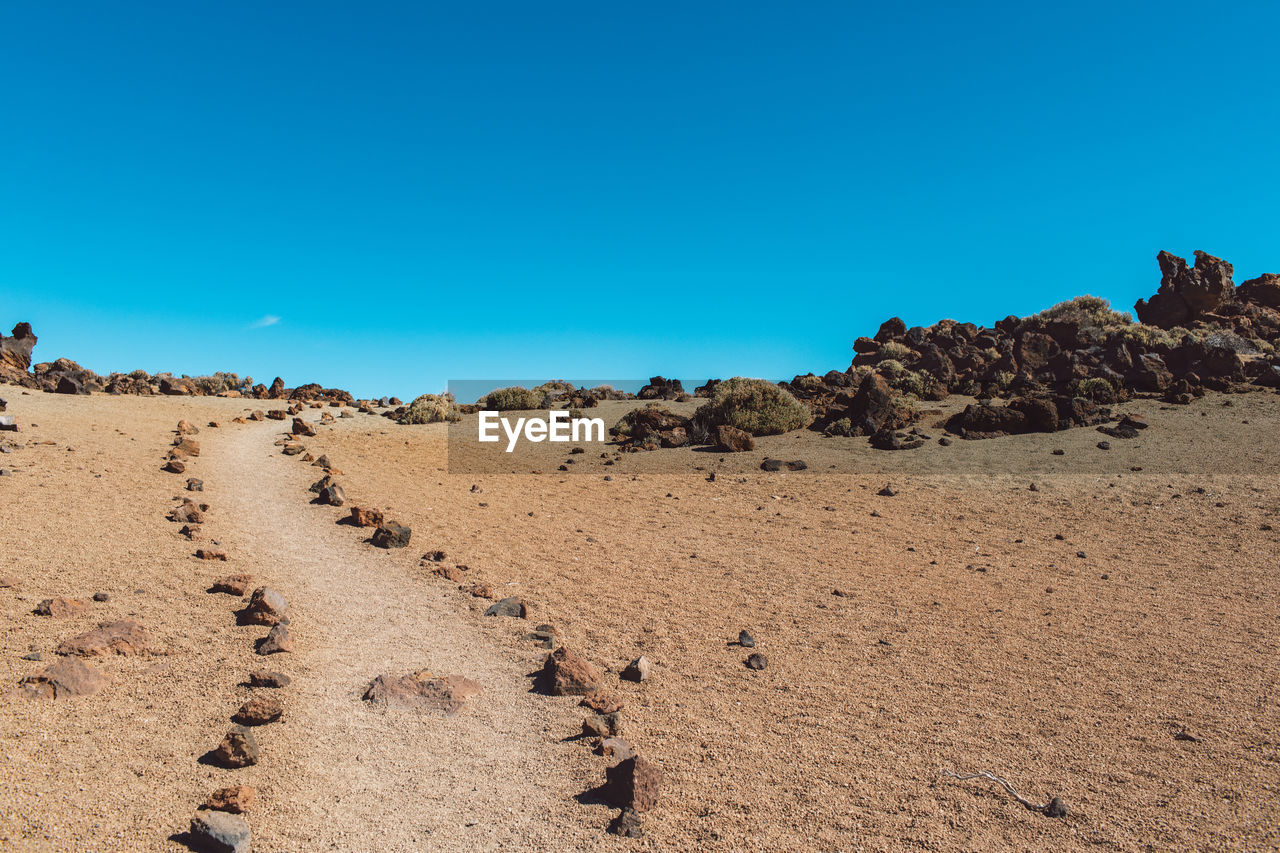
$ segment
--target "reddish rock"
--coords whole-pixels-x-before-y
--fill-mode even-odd
[[[716,430],[716,436],[719,447],[726,452],[745,452],[753,450],[755,446],[753,437],[745,431],[728,425],[717,425]]]
[[[279,420],[283,421],[287,417],[287,413],[285,410],[277,409],[273,409],[266,412],[266,417],[273,420]]]
[[[292,426],[291,430],[294,435],[298,435],[312,437],[316,435],[316,430],[314,426],[306,422],[301,417],[293,417]]]
[[[547,656],[543,671],[547,679],[549,688],[553,695],[586,695],[595,691],[599,686],[601,679],[601,672],[582,656],[562,646]]]
[[[248,811],[252,806],[256,798],[256,792],[253,787],[245,785],[237,785],[220,789],[212,793],[203,804],[201,808],[238,814]]]
[[[37,606],[34,612],[38,615],[60,618],[66,618],[80,615],[86,610],[86,604],[83,600],[61,597],[42,600]]]
[[[19,684],[19,692],[30,698],[54,699],[85,695],[98,692],[108,681],[107,677],[91,666],[75,658],[67,658],[57,662],[46,668],[40,673],[23,678]]]
[[[186,435],[197,434],[199,429],[184,419],[179,421],[175,430],[177,434],[181,436]]]
[[[61,655],[86,657],[116,654],[126,656],[161,654],[152,636],[142,625],[135,621],[123,620],[102,623],[95,629],[62,642],[55,651]]]
[[[246,726],[258,726],[268,724],[279,719],[283,713],[283,706],[279,699],[272,697],[259,696],[244,703],[232,718],[235,723]]]
[[[372,681],[362,698],[366,701],[398,709],[427,710],[441,711],[450,716],[456,713],[467,700],[480,693],[481,685],[461,675],[435,677],[425,670],[415,674],[402,676],[380,675]]]
[[[352,507],[350,513],[349,520],[354,526],[363,527],[378,527],[384,524],[385,519],[384,513],[380,510],[376,509],[369,509],[358,507]]]
[[[175,459],[171,459],[163,466],[162,470],[166,472],[178,474],[184,473],[186,469],[184,464],[181,460]]]
[[[170,521],[187,524],[198,524],[203,522],[203,512],[200,507],[189,499],[184,499],[180,505],[174,508],[168,513],[167,517]]]
[[[174,450],[188,457],[196,457],[200,456],[200,447],[197,441],[191,438],[179,436],[174,442]]]
[[[195,551],[195,556],[203,560],[208,560],[227,561],[228,558],[226,552],[220,549],[207,548],[202,548]]]
[[[236,574],[219,579],[210,587],[209,592],[214,593],[223,593],[235,596],[245,596],[253,576],[246,574]]]

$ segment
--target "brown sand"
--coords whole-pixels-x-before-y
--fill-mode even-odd
[[[853,445],[798,433],[761,441],[756,453],[733,457],[683,450],[629,455],[607,468],[595,450],[576,457],[575,475],[446,475],[445,426],[402,427],[368,416],[342,420],[305,443],[334,460],[351,504],[382,507],[415,529],[410,549],[382,552],[360,543],[362,531],[334,523],[346,510],[308,505],[305,487],[319,472],[271,446],[282,424],[228,425],[242,401],[25,396],[3,389],[25,428],[16,438],[58,442],[0,457],[16,474],[0,481],[0,541],[21,590],[0,590],[7,625],[1,674],[7,684],[44,665],[18,659],[102,618],[136,614],[175,651],[160,661],[103,661],[114,683],[100,695],[48,704],[6,701],[0,803],[0,841],[19,849],[163,849],[203,796],[233,776],[260,787],[255,850],[298,850],[306,838],[332,849],[488,848],[805,849],[1264,849],[1280,844],[1274,808],[1280,795],[1278,567],[1280,489],[1273,475],[1239,475],[1241,454],[1276,458],[1277,397],[1256,394],[1165,411],[1146,405],[1154,428],[1101,461],[1083,456],[1101,436],[1090,430],[953,445],[1006,471],[1011,453],[1050,461],[1036,476],[939,476],[940,447],[888,455],[874,464],[895,475],[767,474],[754,470],[764,455],[805,458],[816,472],[847,459]],[[484,604],[417,565],[420,554],[438,548],[502,594],[522,595],[578,649],[616,675],[638,653],[655,663],[645,684],[620,683],[627,737],[668,774],[663,798],[639,842],[602,835],[611,812],[572,798],[603,779],[604,761],[572,741],[582,715],[573,700],[528,694],[538,656],[521,636],[529,624],[479,616]],[[248,692],[237,681],[260,662],[249,643],[265,629],[235,627],[229,599],[201,591],[215,574],[250,570],[291,597],[300,652],[270,660],[296,676],[284,722],[262,733],[263,764],[237,773],[196,764]],[[182,479],[156,470],[178,418],[225,423],[199,436],[205,454],[191,465],[214,509],[206,529],[233,556],[230,564],[200,565],[163,516]],[[423,667],[475,676],[487,689],[454,719],[407,717],[364,708],[357,697],[368,677]],[[987,784],[941,779],[941,767],[1006,775],[1030,800],[1062,796],[1072,813],[1059,821],[1027,811]],[[40,598],[101,590],[113,595],[90,616],[65,622],[27,614]],[[746,627],[770,666],[753,673],[732,641]],[[695,474],[643,474],[645,466],[670,466],[683,453]],[[900,491],[890,499],[874,494],[889,478]],[[564,446],[546,450],[547,463],[564,462]]]

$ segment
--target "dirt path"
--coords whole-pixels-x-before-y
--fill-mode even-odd
[[[253,817],[256,850],[548,849],[553,846],[585,850],[599,845],[605,813],[596,814],[573,801],[593,767],[581,745],[561,743],[576,717],[568,702],[531,694],[529,675],[539,655],[502,649],[501,639],[522,627],[461,612],[456,592],[425,580],[414,565],[419,550],[384,551],[363,543],[365,531],[334,522],[346,512],[310,504],[306,486],[323,472],[279,453],[272,443],[279,431],[263,425],[230,430],[209,439],[199,465],[214,512],[205,530],[233,555],[235,567],[282,591],[291,602],[291,626],[299,651],[258,660],[295,678],[285,693],[287,722],[261,730],[262,761],[252,774],[262,788],[262,810]],[[485,690],[455,717],[375,709],[359,699],[369,680],[382,673],[404,674],[426,668],[439,675],[459,673],[481,682]],[[232,785],[240,771],[216,771]],[[263,629],[245,628],[247,643]]]

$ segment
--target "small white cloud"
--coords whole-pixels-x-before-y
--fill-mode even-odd
[[[281,320],[280,316],[270,315],[265,315],[249,326],[250,329],[259,329],[277,325]]]

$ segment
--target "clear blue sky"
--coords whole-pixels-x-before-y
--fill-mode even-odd
[[[1280,268],[1280,65],[1275,56],[1280,3],[1158,3],[548,2],[254,2],[108,3],[61,0],[0,6],[0,324],[29,320],[40,337],[37,360],[69,356],[96,370],[236,371],[262,380],[319,381],[365,395],[439,391],[448,379],[502,376],[789,376],[848,366],[851,341],[894,313],[921,325],[946,317],[985,323],[1091,291],[1127,308],[1157,286],[1156,251],[1206,249],[1236,263],[1237,281]]]

